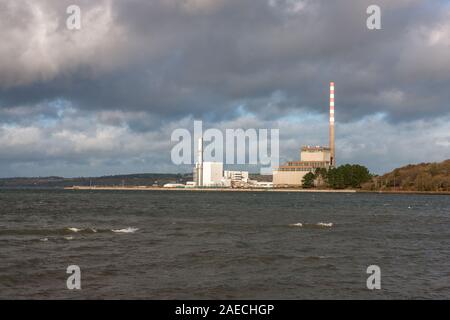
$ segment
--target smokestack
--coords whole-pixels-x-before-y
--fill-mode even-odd
[[[330,131],[329,135],[330,153],[330,165],[334,168],[336,164],[335,157],[335,125],[334,127],[335,121],[335,114],[334,110],[335,102],[334,104],[335,98],[334,100],[335,96],[334,82],[330,82],[330,116],[329,121]]]
[[[198,141],[198,158],[197,177],[197,185],[199,186],[203,186],[203,139],[201,136]]]

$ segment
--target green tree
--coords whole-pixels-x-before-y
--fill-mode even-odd
[[[369,171],[366,167],[359,165],[352,165],[351,168],[351,187],[356,188],[360,188],[362,184],[367,182],[371,180],[372,177]]]
[[[324,168],[316,168],[314,175],[315,175],[315,182],[316,186],[321,187],[326,187],[327,185],[327,170]]]
[[[312,188],[314,185],[315,176],[311,171],[304,176],[302,180],[302,184],[303,188]]]
[[[327,179],[329,187],[335,189],[341,189],[345,187],[344,177],[343,173],[344,169],[340,167],[338,168],[332,168],[328,170]]]
[[[328,186],[334,189],[353,188],[360,188],[363,183],[370,181],[372,177],[366,167],[359,165],[354,165],[346,164],[336,168],[332,168],[328,171],[327,176]]]

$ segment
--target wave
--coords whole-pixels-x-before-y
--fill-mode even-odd
[[[96,233],[98,232],[96,228],[90,228],[82,229],[71,227],[67,228],[67,230],[74,232],[83,232],[81,231],[88,232]]]
[[[133,233],[139,230],[139,228],[127,227],[129,228],[119,229],[112,229],[111,231],[115,233]]]
[[[69,236],[75,234],[80,234],[85,235],[97,233],[133,233],[140,229],[132,227],[123,228],[111,229],[102,229],[91,227],[84,228],[78,227],[65,227],[63,228],[48,229],[44,228],[40,229],[39,228],[31,229],[0,229],[0,236],[41,236],[40,239],[47,239],[41,241],[45,241],[49,240],[48,237],[55,237],[59,236],[64,237]]]
[[[324,222],[319,222],[314,224],[308,223],[303,223],[299,222],[297,223],[289,224],[289,227],[295,227],[314,228],[331,228],[333,225],[333,223],[329,222],[328,223]]]
[[[311,255],[313,256],[304,256],[303,258],[306,260],[318,260],[330,258],[327,256],[320,256],[322,255],[315,256]]]
[[[291,224],[288,226],[293,227],[303,227],[303,224],[301,223],[293,223],[295,224]]]
[[[317,226],[324,227],[332,227],[333,225],[334,224],[330,222],[330,223],[319,222],[318,224],[317,222]]]

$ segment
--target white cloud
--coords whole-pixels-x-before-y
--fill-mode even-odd
[[[53,163],[55,167],[66,168],[67,172],[72,172],[75,168],[81,172],[132,172],[140,169],[149,172],[164,170],[174,172],[184,172],[190,170],[189,166],[177,167],[170,162],[170,152],[173,145],[170,141],[171,132],[178,127],[193,131],[193,119],[189,117],[166,123],[163,131],[158,128],[148,131],[133,131],[124,123],[105,124],[97,121],[99,113],[79,114],[74,117],[72,113],[66,113],[67,118],[63,117],[51,126],[46,128],[34,125],[25,125],[19,126],[3,125],[0,130],[0,148],[2,152],[0,161],[10,163],[1,167],[0,174],[4,176],[19,175],[40,175],[51,174],[51,167],[45,170],[45,163]],[[450,117],[433,120],[420,120],[398,125],[387,122],[383,115],[374,115],[354,122],[344,123],[337,123],[336,130],[337,159],[339,164],[348,163],[358,163],[369,167],[373,172],[380,173],[405,164],[432,161],[440,161],[450,157]],[[299,112],[295,120],[287,118],[275,121],[262,120],[254,115],[244,115],[233,120],[204,123],[204,130],[213,127],[223,131],[228,128],[244,128],[267,129],[276,128],[280,130],[280,161],[297,160],[299,156],[299,150],[302,145],[328,145],[328,126],[326,116],[313,116]],[[125,119],[131,115],[116,112],[116,116]],[[42,163],[42,168],[30,167],[30,163]],[[67,169],[68,162],[73,164],[73,169]],[[15,174],[4,171],[14,168]],[[34,173],[27,172],[27,168],[33,168]],[[72,126],[65,125],[72,122]]]
[[[82,29],[74,31],[66,28],[67,15],[65,9],[72,2],[66,0],[56,4],[51,1],[38,1],[27,0],[21,1],[5,0],[0,10],[0,33],[3,40],[0,49],[0,87],[7,87],[24,85],[39,81],[48,81],[64,73],[72,72],[81,66],[89,66],[93,72],[106,72],[125,62],[126,44],[126,34],[121,25],[114,22],[111,0],[101,0],[94,3],[84,2],[82,9]],[[11,25],[13,20],[17,25]]]

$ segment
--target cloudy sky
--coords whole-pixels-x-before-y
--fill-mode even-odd
[[[410,163],[450,159],[450,5],[449,1],[391,0],[26,0],[0,0],[0,168],[1,177],[59,175],[67,177],[142,172],[183,172],[189,168],[173,166],[170,159],[171,133],[176,128],[193,129],[193,120],[204,120],[204,128],[280,128],[280,161],[297,159],[300,145],[328,145],[328,82],[336,82],[336,142],[338,163],[360,163],[377,174]],[[382,14],[382,30],[368,30],[366,9],[371,4],[380,5]],[[72,4],[80,6],[82,14],[82,30],[68,30],[66,8]]]

